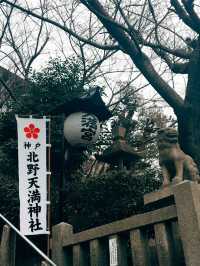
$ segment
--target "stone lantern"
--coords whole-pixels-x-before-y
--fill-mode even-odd
[[[117,125],[112,129],[113,139],[113,143],[110,147],[105,150],[104,150],[102,155],[96,155],[96,159],[103,162],[107,163],[113,166],[118,166],[122,170],[125,166],[128,170],[132,164],[132,167],[136,161],[142,158],[142,152],[137,151],[128,144],[126,142],[125,138],[126,130],[123,126],[119,126]]]

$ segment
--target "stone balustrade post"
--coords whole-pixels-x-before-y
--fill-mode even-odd
[[[70,224],[64,223],[60,223],[60,224],[53,226],[52,233],[52,259],[57,266],[72,266],[72,254],[63,248],[63,239],[72,237],[73,233],[73,228]]]
[[[173,189],[175,200],[177,210],[178,222],[181,237],[183,248],[185,260],[187,266],[200,266],[200,185],[189,181],[185,181],[172,187]]]

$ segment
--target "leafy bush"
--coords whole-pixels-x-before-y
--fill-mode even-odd
[[[133,172],[124,170],[120,171],[114,170],[99,176],[94,177],[89,177],[88,179],[82,178],[76,178],[71,184],[66,187],[66,198],[64,204],[63,203],[65,220],[73,225],[75,230],[79,231],[85,229],[107,223],[130,216],[143,211],[143,195],[148,192],[158,189],[161,184],[160,179],[154,171],[148,172],[143,172],[143,175],[135,174]]]
[[[12,177],[8,176],[1,176],[0,181],[0,213],[2,214],[8,219],[12,222],[18,225],[19,219],[19,203],[18,188],[18,184],[17,180]]]

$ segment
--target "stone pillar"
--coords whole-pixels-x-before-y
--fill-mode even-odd
[[[88,261],[87,253],[86,252],[81,244],[78,244],[73,246],[73,266],[87,266],[89,264]]]
[[[101,242],[99,239],[95,239],[90,241],[90,265],[93,266],[104,266],[108,265],[106,257],[105,247]]]
[[[159,265],[166,266],[170,266],[175,265],[173,261],[173,256],[172,249],[173,251],[172,243],[172,239],[170,236],[170,232],[169,232],[167,224],[163,223],[159,223],[154,225],[155,236],[157,252],[158,256]]]
[[[200,185],[189,181],[185,181],[174,186],[173,187],[174,194],[177,211],[178,221],[183,248],[185,260],[187,266],[200,266]]]
[[[136,266],[149,266],[149,253],[147,241],[147,237],[145,232],[144,232],[140,229],[136,229],[131,231],[130,230],[130,235],[131,249],[133,265]]]
[[[60,223],[60,224],[53,226],[52,233],[52,259],[57,266],[71,266],[72,264],[72,254],[71,254],[66,250],[63,247],[63,239],[66,238],[71,238],[73,234],[73,228],[70,224],[64,223]]]
[[[0,265],[5,266],[14,266],[15,264],[16,246],[16,234],[8,225],[4,225],[3,230],[1,242],[0,251]]]
[[[184,260],[185,262],[183,250],[182,243],[180,235],[180,231],[178,223],[178,221],[172,221],[171,224],[171,229],[173,241],[173,257],[174,265],[179,266],[185,265],[184,264]]]

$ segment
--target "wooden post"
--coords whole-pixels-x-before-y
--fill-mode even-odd
[[[154,225],[155,235],[156,242],[156,246],[158,257],[159,265],[166,266],[171,266],[176,264],[173,264],[172,245],[172,240],[170,237],[170,233],[165,223],[159,223]]]
[[[8,225],[4,225],[3,230],[1,242],[0,251],[0,265],[5,266],[15,266],[15,262],[16,244],[16,234]]]
[[[113,263],[117,266],[127,266],[127,253],[126,244],[125,240],[118,235],[113,235],[109,237],[109,242],[111,241],[115,241],[113,242],[115,246],[115,242],[116,244],[116,250],[117,251],[112,251],[118,253],[116,255],[116,263]],[[112,256],[111,252],[113,252],[110,250],[109,249],[110,253],[110,262],[111,260],[111,256]],[[110,264],[111,266],[111,263]]]
[[[73,246],[73,266],[87,266],[89,264],[88,259],[88,257],[85,250],[84,249],[82,245],[78,244]],[[89,249],[88,251],[88,256],[89,254]]]
[[[185,260],[187,266],[200,266],[200,185],[189,181],[185,181],[181,183],[174,186],[173,187],[177,211],[178,221],[183,248]]]
[[[106,257],[105,246],[103,246],[99,239],[95,239],[90,241],[90,265],[93,266],[107,266],[108,264],[108,260],[106,260]]]
[[[60,223],[60,224],[53,226],[52,233],[52,259],[57,266],[72,266],[72,258],[71,253],[70,255],[68,251],[63,248],[63,239],[66,238],[71,238],[73,234],[73,228],[70,224],[64,223]]]
[[[131,249],[133,265],[136,266],[149,266],[149,258],[148,245],[146,235],[142,230],[138,229],[130,231],[130,235]]]

